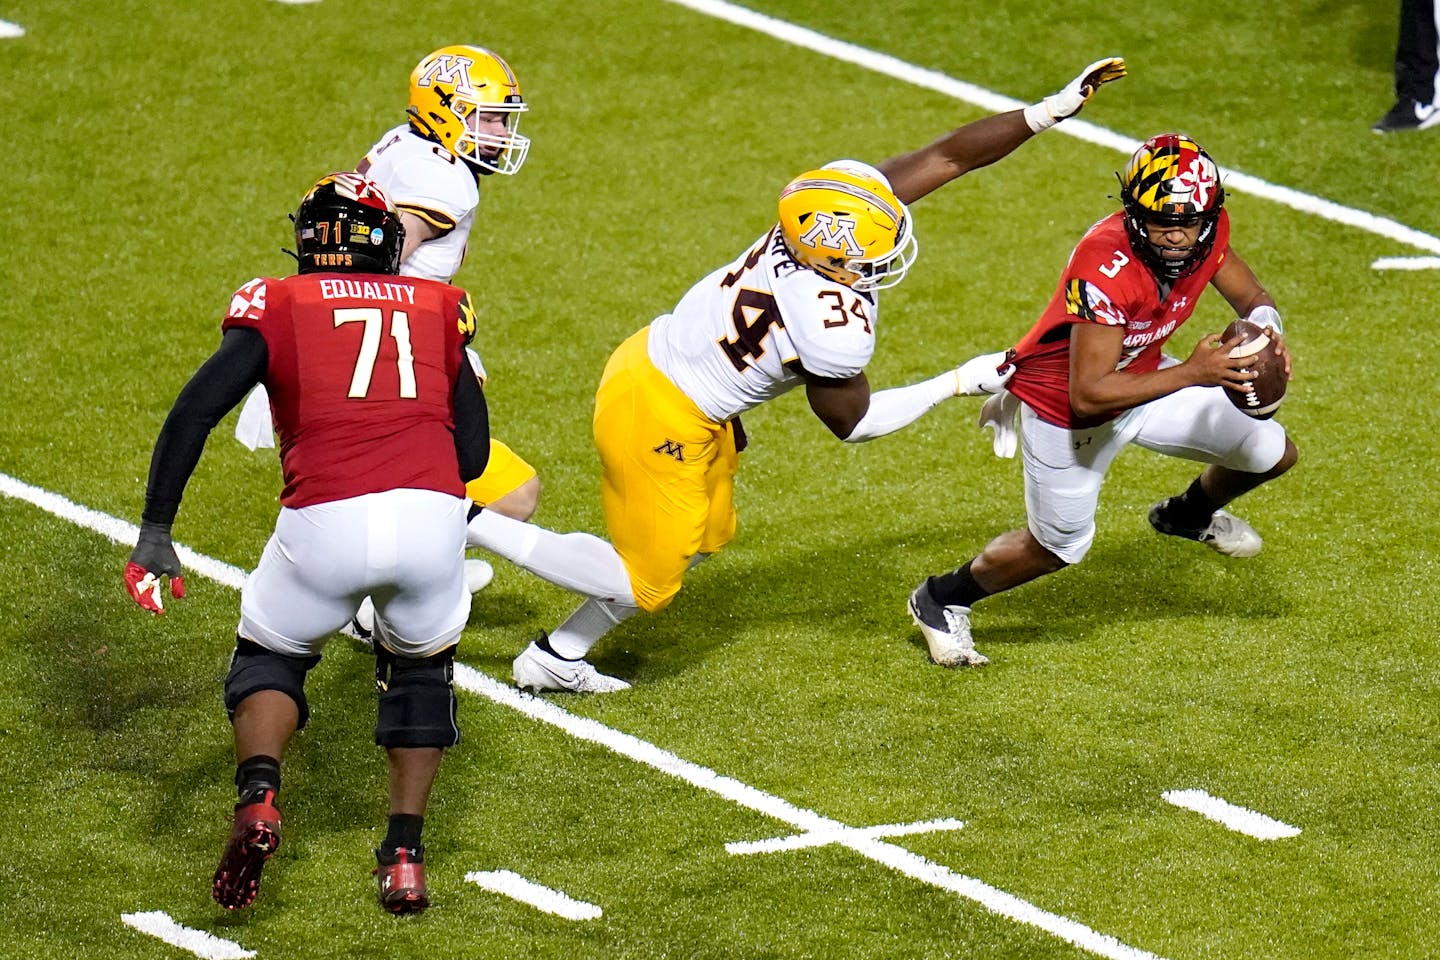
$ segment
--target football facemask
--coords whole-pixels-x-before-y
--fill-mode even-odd
[[[528,110],[513,72],[503,59],[491,51],[476,46],[452,45],[436,50],[424,58],[411,73],[408,113],[418,132],[435,141],[482,174],[498,173],[512,175],[518,171],[527,156],[530,140],[518,133],[519,114]],[[504,133],[495,132],[498,124],[481,119],[496,113],[503,119]]]
[[[871,176],[856,165],[836,165],[802,174],[785,187],[779,198],[780,227],[790,254],[801,264],[862,293],[898,285],[915,261],[918,250],[907,209],[878,175]]]

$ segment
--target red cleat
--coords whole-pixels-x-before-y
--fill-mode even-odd
[[[423,860],[423,847],[416,849],[400,847],[391,856],[376,851],[377,866],[373,872],[378,878],[378,894],[381,907],[394,914],[399,915],[423,912],[429,905]]]
[[[233,827],[213,880],[212,895],[215,901],[227,910],[234,910],[250,906],[258,894],[261,871],[264,864],[278,848],[280,843],[281,813],[274,805],[274,792],[266,791],[260,801],[236,806]]]

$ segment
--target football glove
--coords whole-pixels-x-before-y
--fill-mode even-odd
[[[1091,64],[1062,90],[1024,109],[1024,119],[1033,132],[1038,133],[1079,112],[1101,85],[1127,76],[1124,58],[1109,57]]]
[[[1002,390],[1015,372],[1011,351],[1006,351],[977,356],[967,361],[955,370],[956,380],[955,396],[978,396],[995,394]]]
[[[137,543],[125,567],[124,578],[127,591],[133,600],[142,608],[158,615],[164,613],[161,576],[168,576],[171,595],[178,599],[184,597],[185,592],[180,563],[171,538],[170,524],[142,523]]]

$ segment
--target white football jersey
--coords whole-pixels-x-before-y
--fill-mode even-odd
[[[467,165],[440,146],[415,134],[407,122],[385,133],[357,167],[358,171],[379,184],[401,210],[419,217],[442,231],[442,235],[421,244],[401,266],[400,274],[450,282],[461,266],[479,202],[479,191],[475,175]]]
[[[651,323],[648,348],[651,361],[710,418],[723,422],[802,383],[802,378],[786,365],[797,360],[806,371],[817,376],[844,380],[861,372],[873,355],[879,304],[875,293],[859,293],[804,266],[790,256],[777,225],[745,254],[696,283],[672,311]]]

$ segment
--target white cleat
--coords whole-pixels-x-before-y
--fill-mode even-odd
[[[340,633],[356,640],[367,648],[373,649],[374,639],[375,609],[371,598],[367,596],[362,601],[357,613],[348,624],[341,628]]]
[[[1223,510],[1216,510],[1206,527],[1198,529],[1182,527],[1169,521],[1165,515],[1170,499],[1154,504],[1149,513],[1149,522],[1157,532],[1195,540],[1208,546],[1224,555],[1236,558],[1250,558],[1259,554],[1263,546],[1263,539],[1247,522]]]
[[[494,570],[491,564],[481,559],[465,559],[464,564],[464,574],[467,589],[472,595],[484,589],[492,580],[494,576]]]
[[[553,691],[583,693],[606,693],[630,689],[630,684],[620,679],[602,674],[592,665],[583,660],[567,660],[544,651],[533,642],[513,661],[513,677],[518,688],[536,693]]]
[[[913,620],[925,637],[932,662],[944,667],[981,666],[989,663],[988,658],[975,649],[969,621],[970,608],[956,605],[942,606],[932,599],[924,582],[910,596],[907,608]]]

